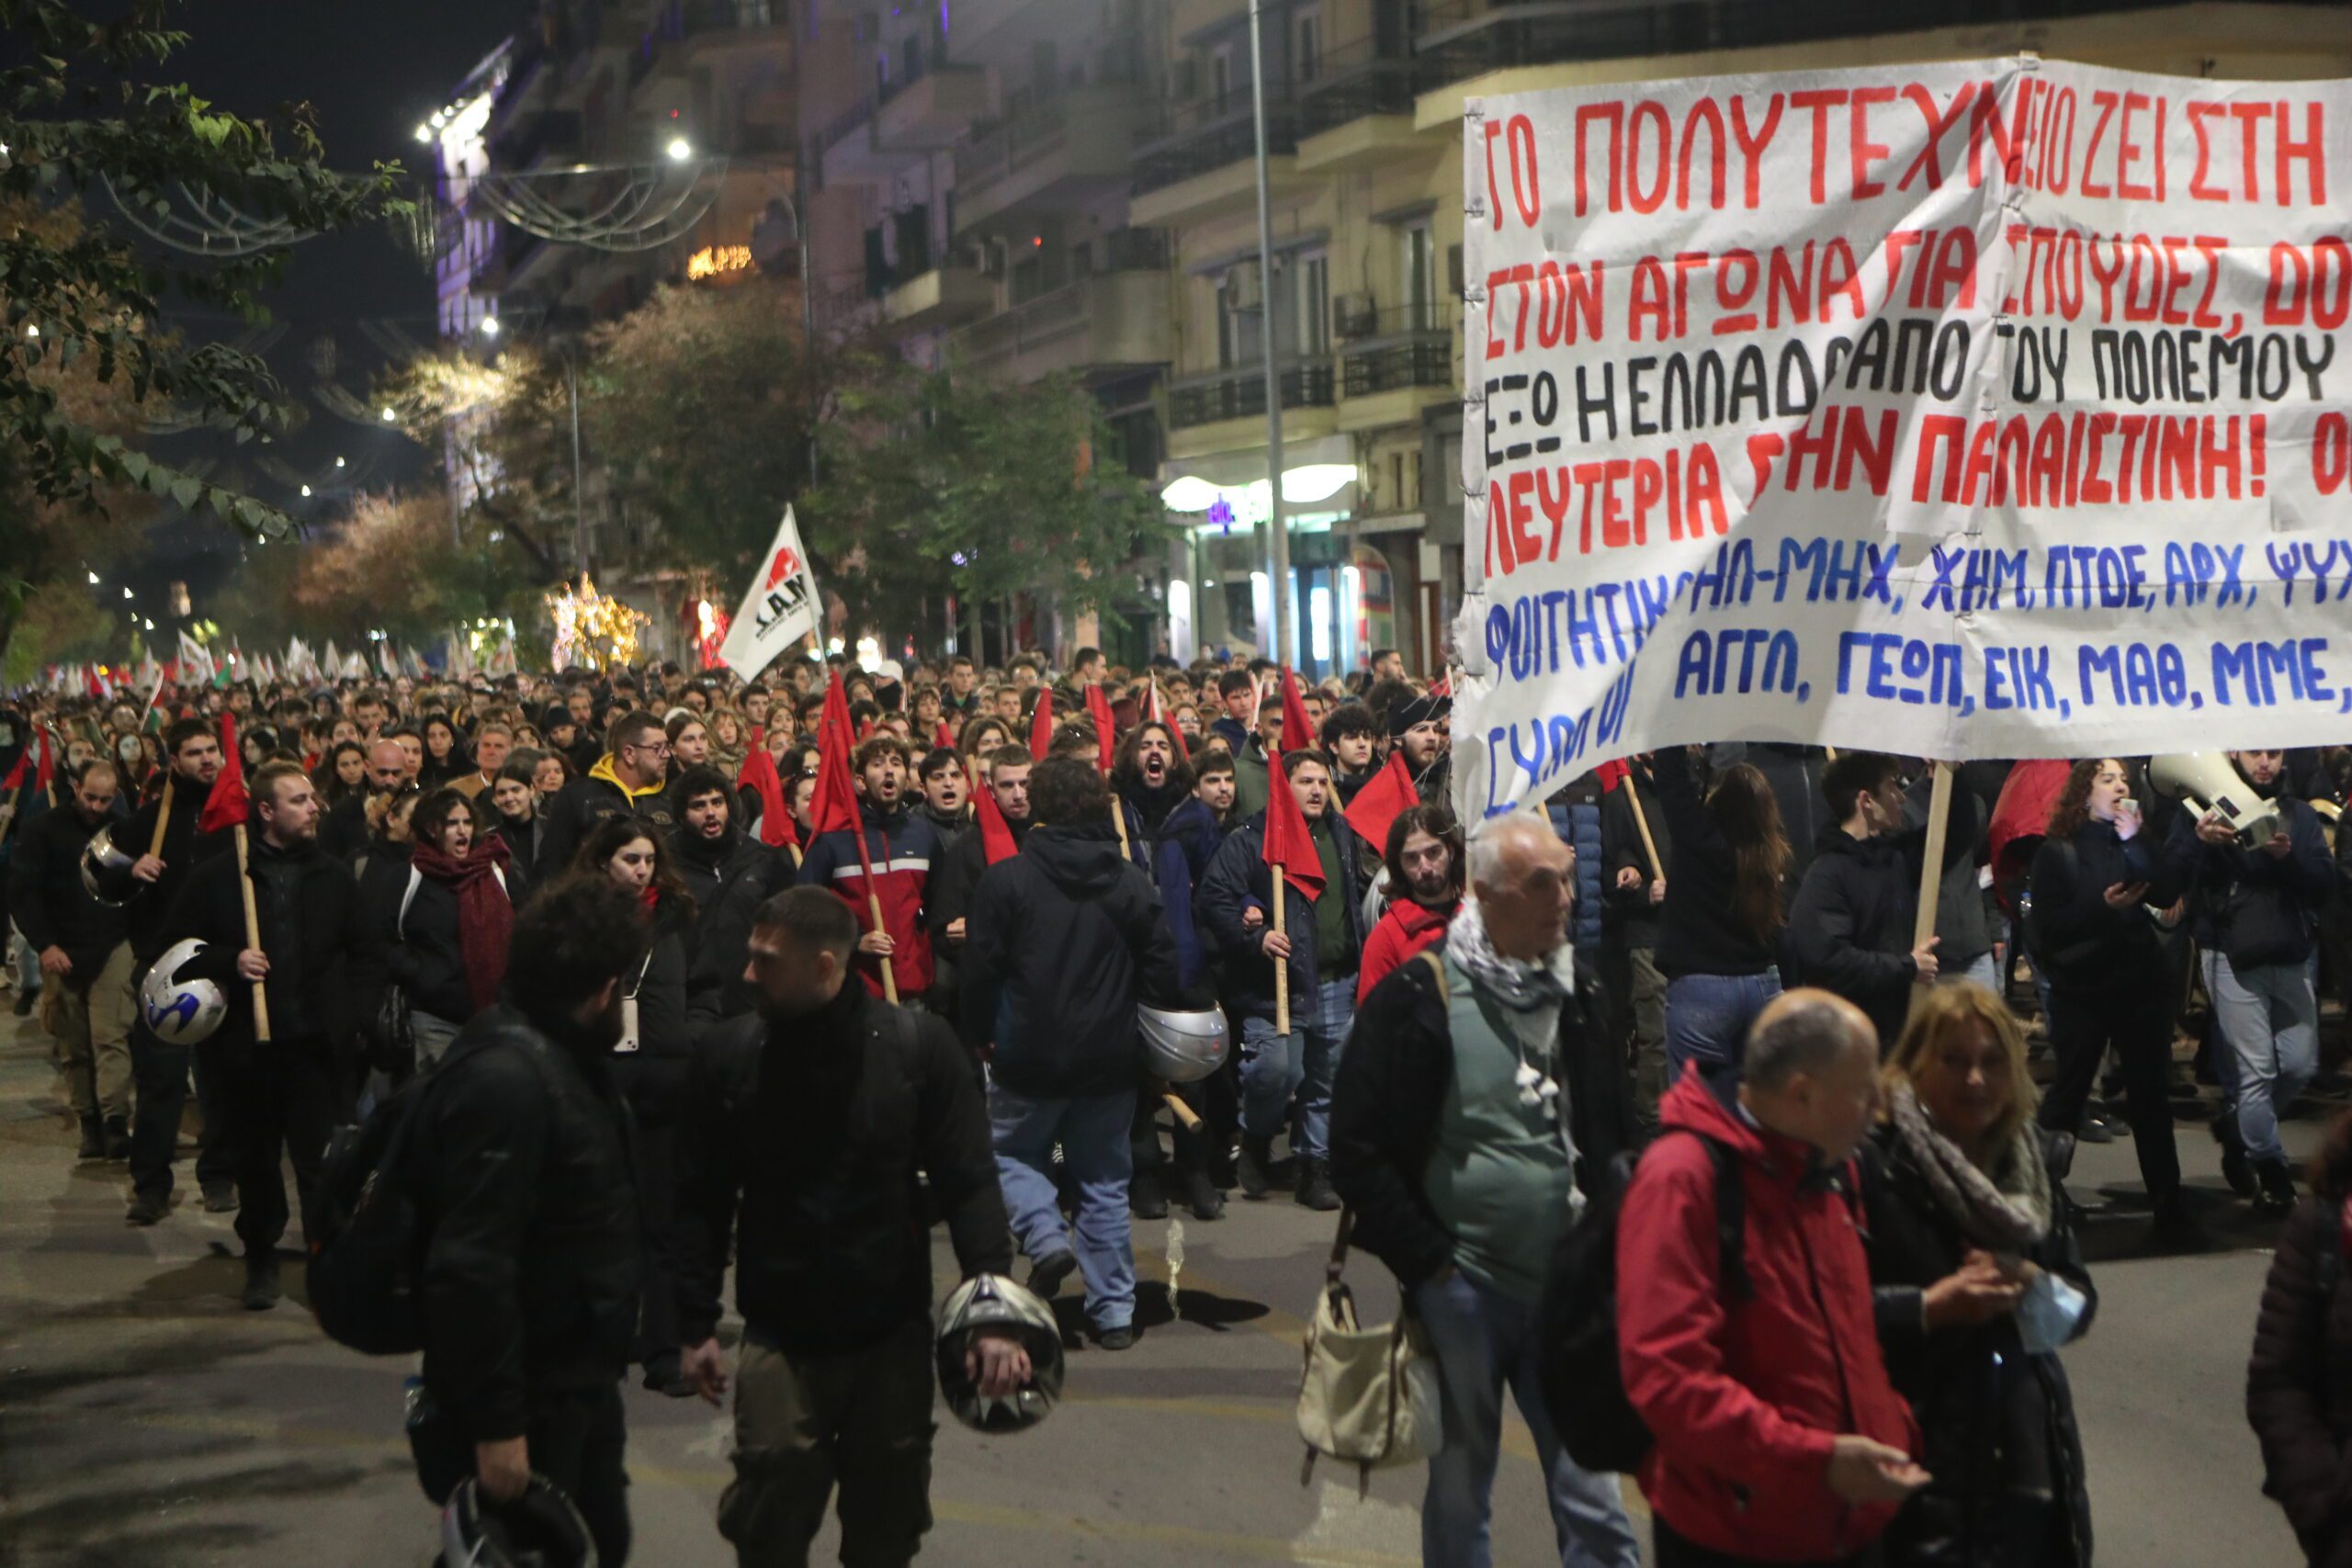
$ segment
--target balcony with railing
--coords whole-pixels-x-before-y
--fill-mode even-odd
[[[956,368],[992,381],[1020,383],[1064,371],[1098,371],[1165,364],[1173,355],[1173,335],[1165,261],[1149,270],[1102,271],[1050,290],[957,332],[949,341],[950,359]]]
[[[1141,196],[1254,156],[1255,136],[1251,99],[1246,88],[1170,107],[1136,132],[1133,192]],[[1298,105],[1270,84],[1265,122],[1270,157],[1295,153],[1299,133]]]
[[[1025,212],[1058,210],[1085,202],[1124,184],[1130,175],[1134,130],[1141,112],[1141,93],[1134,84],[1105,84],[1069,91],[959,144],[955,153],[958,230],[976,230]]]
[[[1450,398],[1455,380],[1452,328],[1441,306],[1430,300],[1376,309],[1366,299],[1360,306],[1336,310],[1342,399],[1356,400],[1422,389],[1440,389]]]
[[[1175,430],[1234,420],[1264,416],[1266,410],[1264,368],[1262,363],[1225,368],[1176,380],[1170,389],[1170,425]],[[1276,372],[1283,409],[1327,409],[1333,406],[1336,388],[1334,366],[1329,356],[1304,356],[1278,365]]]
[[[1297,106],[1298,135],[1304,139],[1372,115],[1411,115],[1419,78],[1419,67],[1407,41],[1367,39],[1323,51],[1307,68],[1312,75],[1291,88]]]

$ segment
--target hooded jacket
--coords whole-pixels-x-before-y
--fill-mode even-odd
[[[1177,946],[1183,982],[1188,987],[1203,982],[1208,970],[1209,953],[1194,915],[1194,895],[1223,837],[1211,808],[1195,796],[1186,794],[1148,828],[1151,876],[1160,897]]]
[[[1623,1200],[1617,1239],[1620,1363],[1629,1401],[1656,1438],[1638,1475],[1642,1490],[1660,1519],[1693,1545],[1748,1561],[1826,1562],[1856,1553],[1882,1533],[1895,1511],[1892,1506],[1849,1506],[1827,1488],[1826,1472],[1835,1436],[1854,1432],[1917,1454],[1920,1437],[1910,1411],[1890,1382],[1875,1327],[1872,1287],[1861,1234],[1839,1169],[1823,1168],[1815,1150],[1736,1115],[1711,1094],[1694,1066],[1660,1102],[1661,1134],[1645,1154]],[[1698,1133],[1737,1158],[1745,1195],[1744,1257],[1753,1296],[1728,1301],[1722,1283],[1713,1159],[1698,1139],[1675,1133]]]
[[[1441,908],[1425,907],[1408,897],[1390,902],[1365,942],[1358,979],[1357,1003],[1360,1010],[1378,983],[1416,954],[1442,943],[1450,921],[1462,906],[1458,894]]]
[[[890,961],[898,995],[910,999],[922,996],[933,983],[932,948],[922,916],[932,868],[944,857],[938,839],[928,821],[901,806],[887,811],[872,801],[860,801],[867,854],[874,870],[873,894],[880,899],[884,929],[897,945]],[[871,926],[869,891],[854,839],[845,829],[820,834],[808,849],[797,878],[801,884],[830,888],[850,904],[862,930]],[[872,995],[883,995],[879,956],[861,953],[857,965]]]
[[[170,817],[159,852],[164,867],[155,883],[134,896],[124,908],[134,959],[143,967],[187,932],[176,929],[170,917],[180,890],[198,865],[233,847],[233,834],[227,829],[200,834],[198,825],[207,791],[182,779],[173,785]],[[164,804],[160,795],[138,808],[117,839],[128,853],[144,854],[154,840],[154,827]]]
[[[54,944],[64,950],[73,965],[66,981],[74,989],[86,991],[130,931],[126,907],[110,908],[92,897],[81,879],[81,859],[88,843],[100,829],[117,823],[113,817],[95,825],[85,821],[77,807],[70,804],[40,814],[17,832],[8,876],[8,912],[30,949],[37,953]],[[144,845],[132,852],[124,834],[124,852],[142,852]]]
[[[1135,1010],[1140,1001],[1170,1007],[1183,997],[1177,952],[1160,901],[1144,873],[1122,857],[1114,832],[1106,823],[1035,827],[1019,853],[986,870],[974,893],[961,966],[964,1038],[974,1048],[994,1043],[993,1080],[1013,1092],[1040,1099],[1115,1094],[1135,1088],[1141,1056]]]
[[[1626,780],[1603,795],[1601,803],[1603,844],[1602,884],[1609,908],[1621,928],[1627,947],[1655,950],[1660,936],[1660,908],[1650,901],[1652,881],[1664,878],[1670,887],[1674,856],[1671,827],[1647,767],[1636,762]],[[1635,870],[1641,880],[1631,889],[1618,887],[1618,874],[1627,867]],[[1659,863],[1653,866],[1640,829],[1646,827]],[[1636,802],[1642,817],[1636,823]]]
[[[579,846],[600,822],[612,816],[634,813],[658,833],[667,834],[677,826],[666,780],[641,790],[630,791],[618,778],[610,754],[601,755],[582,775],[571,781],[540,806],[548,822],[541,840],[538,869],[543,876],[551,877],[569,868]]]
[[[372,1000],[384,977],[382,943],[364,917],[359,891],[350,868],[324,853],[314,842],[279,850],[256,832],[251,836],[250,863],[262,949],[271,960],[272,972],[264,985],[276,1048],[344,1050],[355,1037],[362,998]],[[198,865],[183,886],[164,926],[173,940],[194,936],[207,944],[182,973],[214,980],[228,1000],[228,1013],[207,1046],[244,1066],[255,1050],[253,987],[236,976],[236,955],[247,945],[243,895],[235,856],[214,855]]]

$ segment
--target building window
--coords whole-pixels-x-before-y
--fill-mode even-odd
[[[1308,8],[1295,13],[1294,28],[1293,80],[1298,85],[1304,85],[1318,80],[1321,30],[1319,10]]]
[[[1240,263],[1228,269],[1217,289],[1216,299],[1218,327],[1219,367],[1228,369],[1263,362],[1262,332],[1264,315],[1258,283],[1258,270],[1255,263]]]
[[[1295,314],[1294,331],[1286,334],[1299,355],[1318,355],[1329,353],[1329,310],[1328,255],[1320,250],[1294,254],[1289,270],[1295,282],[1288,301]]]
[[[1232,45],[1218,46],[1210,56],[1210,91],[1214,112],[1222,112],[1227,107],[1234,86],[1235,75],[1235,57]]]
[[[1437,287],[1432,234],[1428,220],[1422,219],[1405,225],[1399,231],[1400,251],[1399,301],[1404,310],[1404,327],[1409,331],[1429,331],[1437,320]]]

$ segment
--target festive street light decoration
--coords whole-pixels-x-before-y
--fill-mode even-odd
[[[618,600],[597,592],[589,575],[583,571],[577,591],[567,586],[561,592],[545,596],[553,622],[552,664],[560,671],[576,665],[585,669],[598,670],[629,664],[636,660],[641,632],[650,625],[650,618]]]

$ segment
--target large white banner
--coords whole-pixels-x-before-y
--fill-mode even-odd
[[[761,672],[785,650],[819,626],[821,603],[791,505],[787,506],[773,543],[755,573],[718,652],[721,660],[747,682]]]
[[[2352,84],[2191,81],[2021,59],[1647,83],[1475,99],[1465,107],[1465,545],[1473,583],[1457,632],[1467,671],[1454,723],[1456,801],[1468,821],[1549,794],[1600,761],[1664,745],[1731,738],[1806,741],[1954,759],[2312,744],[2352,736],[2352,355],[2345,340],[2352,301]]]

